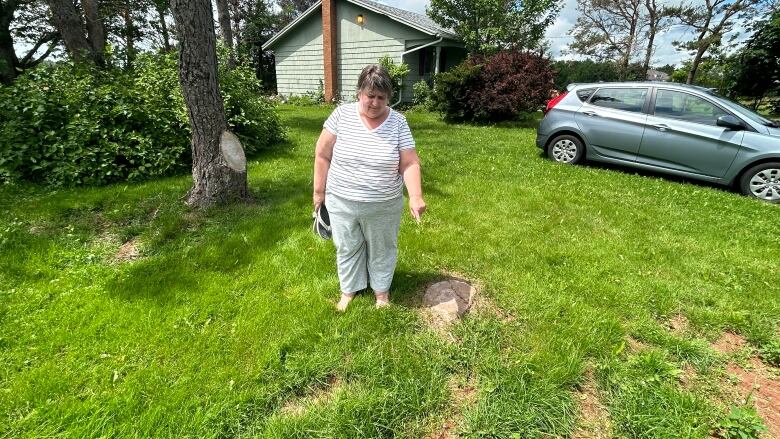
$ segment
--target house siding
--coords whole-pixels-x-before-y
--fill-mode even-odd
[[[401,24],[384,16],[346,2],[339,2],[337,12],[339,23],[337,58],[338,62],[339,92],[341,100],[352,101],[356,99],[355,91],[359,74],[366,65],[378,62],[381,57],[388,54],[395,63],[401,63],[401,54],[406,50],[405,41],[412,39],[432,39],[426,34]],[[359,26],[356,22],[357,15],[363,15],[365,21],[363,26]],[[404,93],[405,101],[408,93]],[[410,100],[412,94],[408,94]]]
[[[322,17],[321,12],[317,12],[298,25],[295,32],[285,37],[274,50],[275,55],[277,82],[277,93],[281,95],[303,95],[309,93],[315,93],[322,89],[324,76],[322,25]]]
[[[338,29],[336,37],[337,97],[343,101],[355,101],[357,81],[360,73],[366,65],[378,62],[381,57],[388,55],[396,63],[404,62],[409,65],[410,75],[404,80],[403,101],[412,101],[412,85],[419,80],[419,52],[413,52],[401,58],[403,52],[417,46],[435,41],[437,38],[400,23],[385,16],[348,2],[339,1],[336,7]],[[322,11],[314,12],[296,25],[295,31],[287,34],[274,44],[277,80],[277,92],[281,95],[301,95],[322,91],[324,84],[324,72],[322,26]],[[364,23],[361,27],[356,22],[357,15],[363,15]]]

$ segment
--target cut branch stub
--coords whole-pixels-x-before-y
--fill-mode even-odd
[[[239,139],[232,133],[228,131],[223,131],[220,138],[220,148],[222,156],[229,167],[234,170],[240,172],[246,172],[246,159],[244,151]]]

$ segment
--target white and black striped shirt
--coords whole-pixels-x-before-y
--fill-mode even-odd
[[[352,201],[371,202],[387,201],[402,196],[402,177],[399,172],[400,150],[415,148],[415,143],[405,117],[392,109],[384,122],[377,129],[370,130],[364,125],[358,110],[358,102],[338,106],[324,124],[324,128],[337,137],[326,182],[327,191],[335,195]]]

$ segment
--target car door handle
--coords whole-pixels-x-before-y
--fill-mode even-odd
[[[591,117],[598,116],[598,114],[594,111],[587,110],[582,112],[583,114]]]
[[[670,129],[670,128],[668,125],[664,124],[653,124],[652,127],[657,129],[660,131],[666,131]]]

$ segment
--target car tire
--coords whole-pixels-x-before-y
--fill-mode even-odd
[[[757,165],[750,168],[742,174],[739,183],[740,190],[744,195],[753,197],[765,201],[776,204],[780,204],[780,162],[769,162]]]
[[[574,136],[570,135],[561,135],[554,138],[549,144],[547,150],[547,154],[550,159],[556,162],[567,164],[576,164],[581,162],[585,154],[585,148],[581,140]]]

